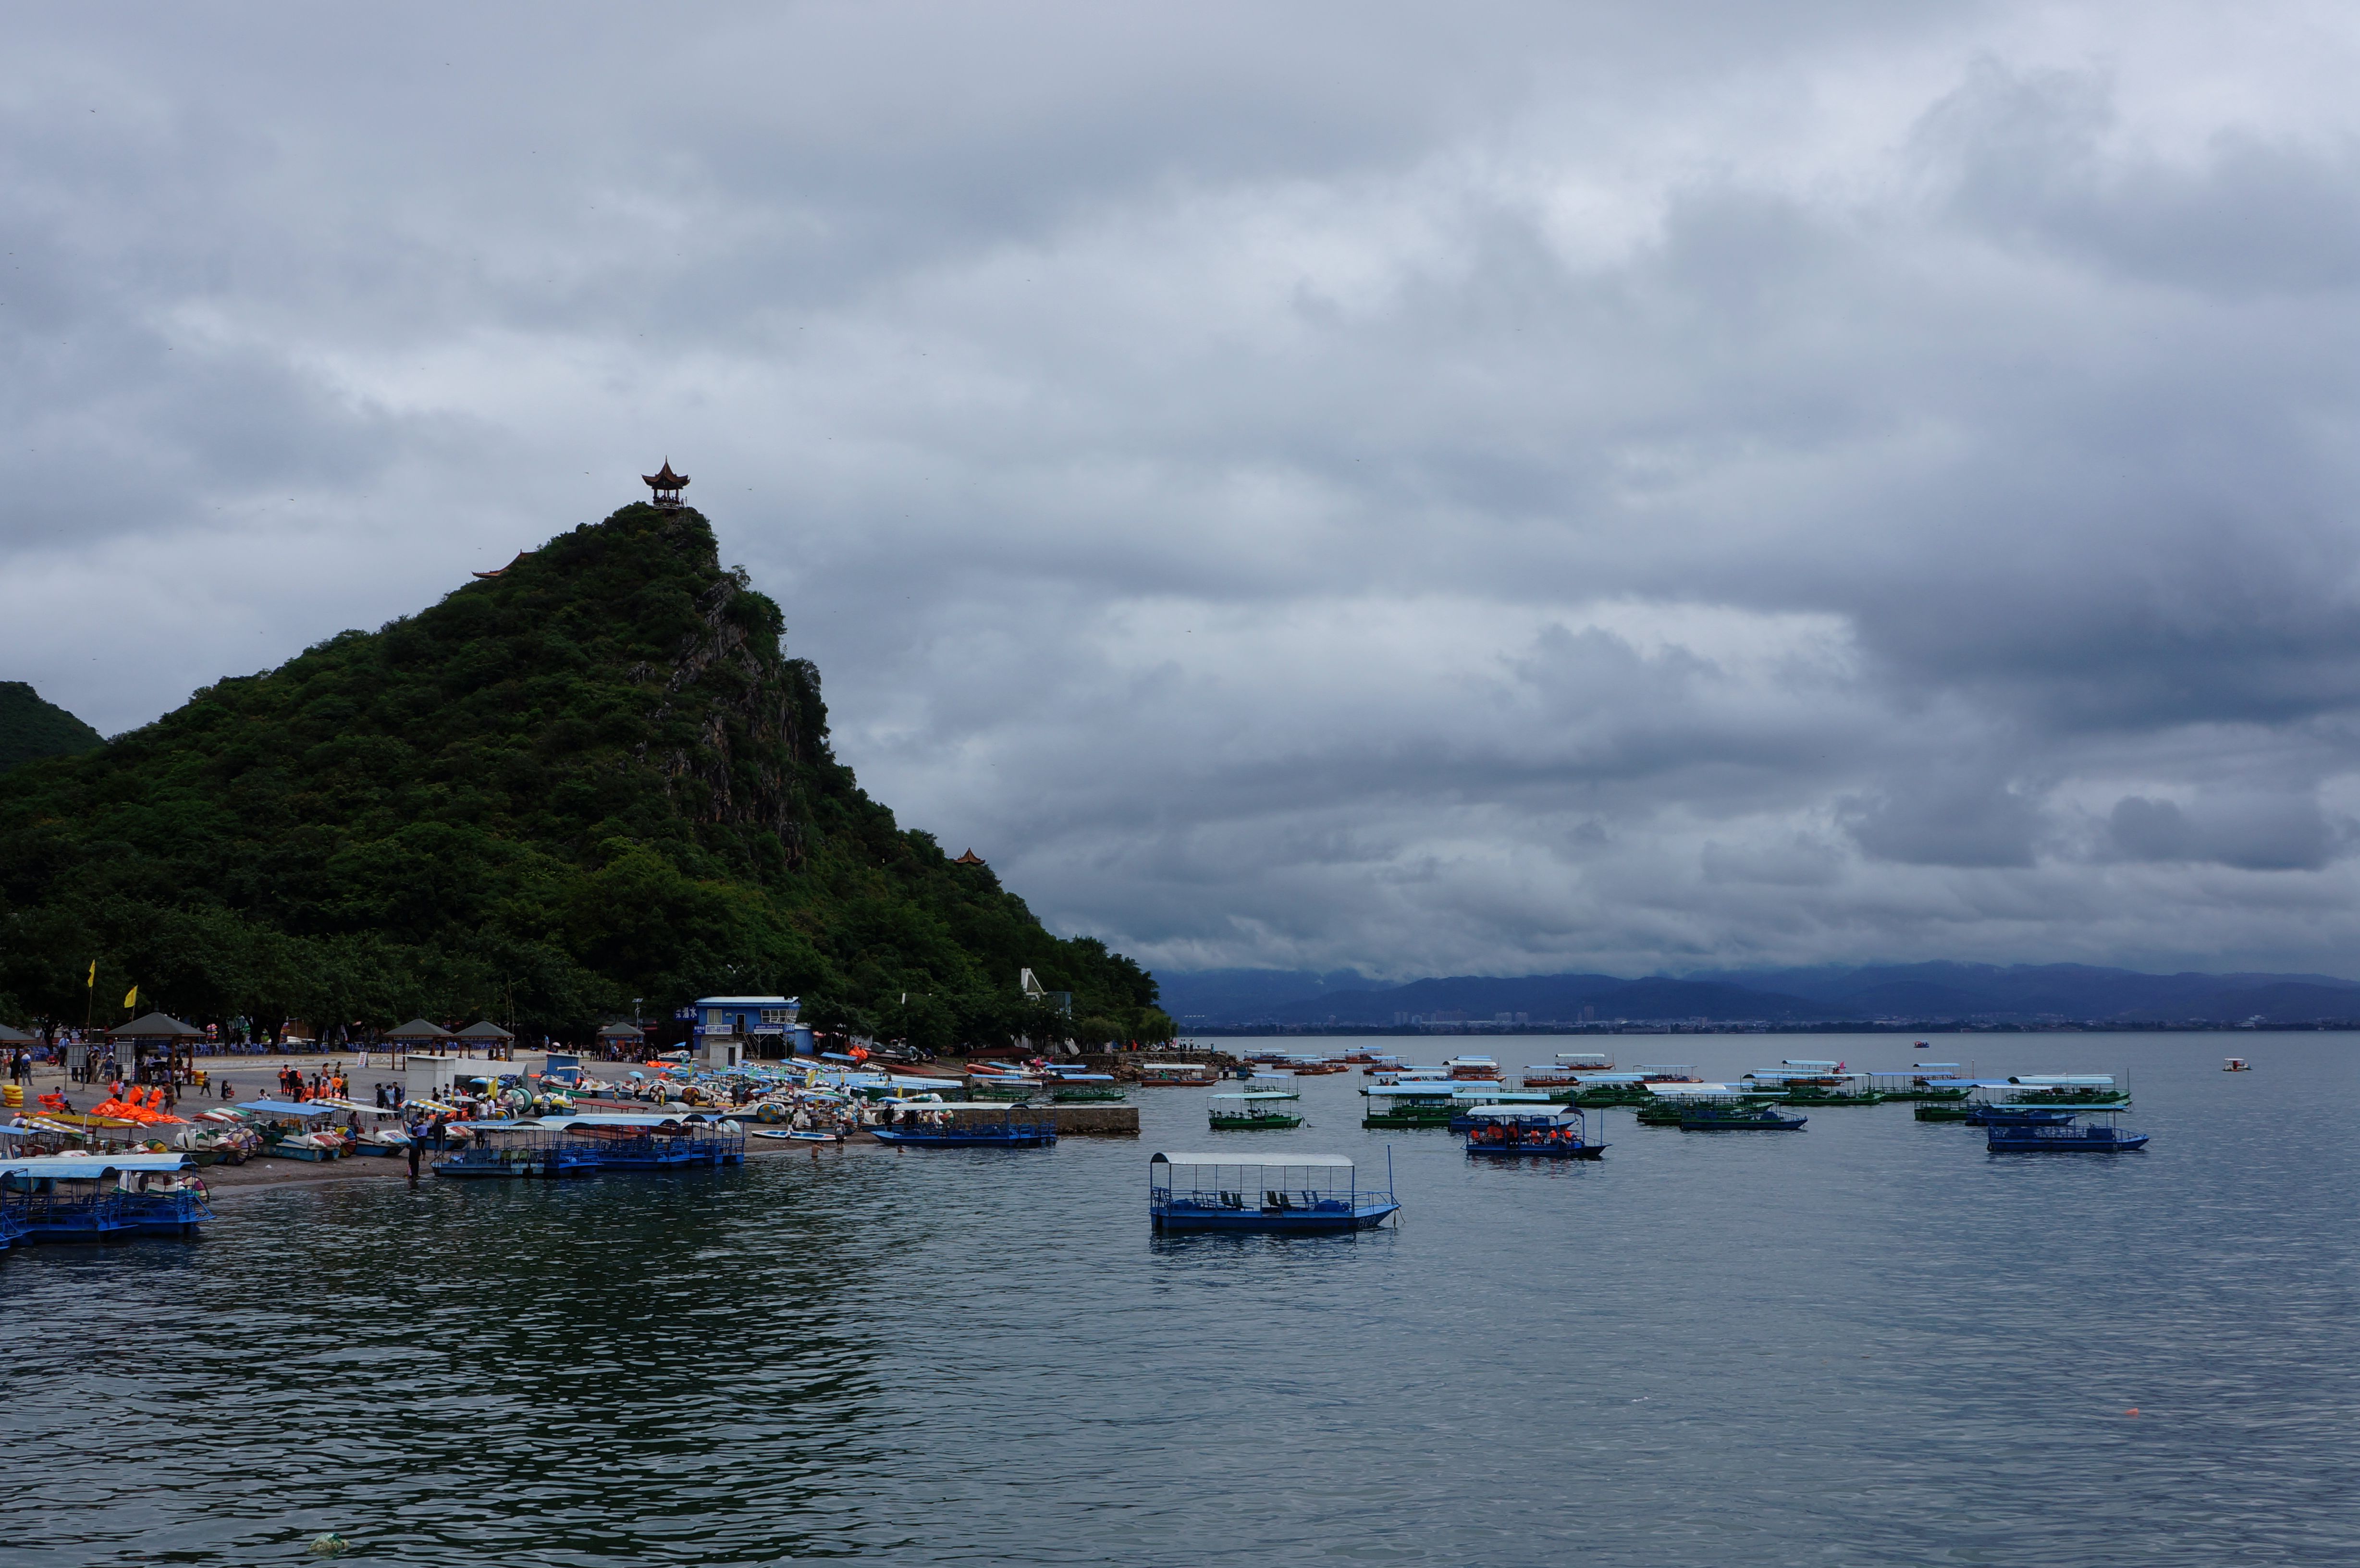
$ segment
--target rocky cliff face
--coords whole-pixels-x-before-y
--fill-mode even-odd
[[[754,827],[776,835],[792,867],[803,866],[808,855],[807,805],[798,787],[798,773],[825,752],[824,708],[819,704],[816,670],[808,661],[783,658],[775,604],[749,592],[742,569],[722,572],[708,532],[700,552],[694,535],[678,540],[713,577],[694,600],[698,626],[683,634],[668,670],[642,663],[632,670],[634,681],[654,681],[661,673],[663,697],[650,721],[661,731],[685,714],[694,722],[693,740],[664,746],[644,739],[634,748],[635,759],[657,766],[678,809],[698,824]],[[819,714],[818,734],[805,734],[812,714]]]

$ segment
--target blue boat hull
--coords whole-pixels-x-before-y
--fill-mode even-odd
[[[1605,1145],[1557,1145],[1536,1144],[1528,1146],[1469,1144],[1467,1150],[1470,1155],[1499,1157],[1529,1157],[1601,1160]]]
[[[1046,1128],[989,1133],[978,1132],[914,1132],[878,1129],[872,1135],[880,1142],[911,1147],[937,1148],[1027,1148],[1054,1145],[1057,1135],[1054,1129]]]
[[[1283,1211],[1176,1208],[1151,1214],[1154,1230],[1168,1234],[1196,1234],[1212,1233],[1300,1235],[1338,1234],[1375,1228],[1398,1210],[1399,1204],[1389,1203],[1333,1211],[1298,1209]]]
[[[473,1161],[449,1159],[433,1165],[433,1174],[456,1179],[528,1179],[573,1177],[596,1174],[600,1164],[593,1158],[567,1156],[555,1157],[541,1156],[529,1160],[508,1161]]]
[[[2149,1141],[2149,1134],[2130,1132],[2114,1134],[2109,1129],[2086,1129],[2073,1136],[2035,1135],[2021,1127],[1993,1125],[1987,1130],[1987,1152],[2083,1153],[2111,1153],[2142,1148]]]
[[[142,1197],[137,1195],[126,1196],[121,1213],[127,1230],[140,1236],[189,1236],[196,1234],[198,1226],[213,1217],[209,1206],[193,1194]]]

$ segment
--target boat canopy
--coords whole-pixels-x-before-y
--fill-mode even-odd
[[[1782,1059],[1782,1065],[1789,1068],[1808,1069],[1837,1069],[1841,1067],[1842,1063],[1833,1060],[1802,1059]]]
[[[1263,1102],[1289,1100],[1297,1097],[1291,1094],[1271,1091],[1243,1091],[1236,1092],[1218,1093],[1208,1095],[1208,1099]]]
[[[1443,1080],[1414,1083],[1403,1083],[1366,1086],[1360,1091],[1364,1096],[1404,1098],[1411,1097],[1438,1101],[1454,1097],[1461,1086],[1453,1081]]]
[[[573,1127],[652,1128],[661,1127],[689,1125],[682,1117],[657,1115],[601,1114],[597,1115],[548,1116],[538,1119],[537,1125],[549,1130],[563,1130]]]
[[[261,1114],[288,1115],[308,1118],[317,1116],[336,1115],[339,1107],[316,1102],[298,1103],[264,1101],[238,1104],[237,1109]]]
[[[2007,1083],[2019,1085],[2089,1086],[2112,1086],[2115,1081],[2112,1075],[2092,1074],[2078,1075],[2046,1075],[2024,1074],[2010,1077]]]
[[[1524,1121],[1554,1120],[1568,1116],[1580,1116],[1579,1109],[1572,1106],[1520,1105],[1488,1105],[1470,1109],[1466,1114],[1470,1119],[1494,1121]]]
[[[186,1154],[128,1153],[107,1157],[71,1155],[30,1158],[0,1163],[0,1175],[22,1175],[38,1178],[58,1178],[72,1180],[95,1180],[115,1172],[169,1172],[190,1168]]]
[[[1356,1163],[1350,1158],[1339,1155],[1302,1153],[1282,1156],[1242,1157],[1235,1153],[1158,1152],[1152,1157],[1151,1165],[1162,1164],[1170,1166],[1283,1169],[1305,1168],[1324,1169],[1352,1169]]]
[[[1491,1103],[1548,1103],[1552,1097],[1546,1090],[1508,1090],[1491,1085],[1461,1083],[1452,1090],[1453,1099]]]

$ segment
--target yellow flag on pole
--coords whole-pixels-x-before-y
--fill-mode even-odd
[[[136,1007],[138,993],[138,989],[136,985],[126,995],[122,1005],[126,1010]]]
[[[93,959],[90,964],[87,987],[94,989],[96,963]]]

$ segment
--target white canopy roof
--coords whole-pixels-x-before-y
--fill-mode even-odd
[[[1171,1152],[1158,1152],[1152,1157],[1151,1165],[1162,1163],[1175,1166],[1351,1169],[1355,1163],[1349,1157],[1331,1154],[1297,1153],[1282,1155],[1242,1156],[1236,1154]]]

